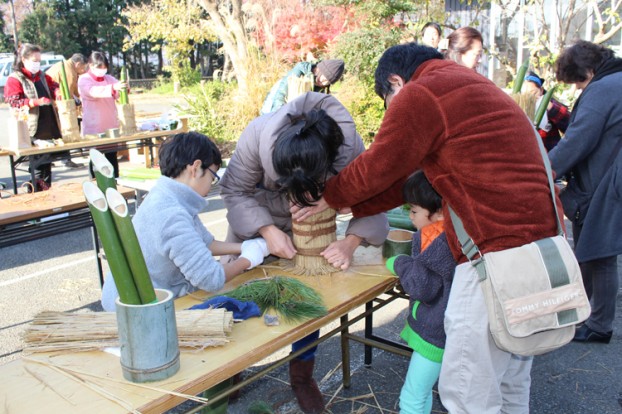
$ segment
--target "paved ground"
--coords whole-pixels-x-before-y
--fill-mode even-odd
[[[85,311],[101,309],[98,302],[100,293],[89,230],[81,230],[70,233],[0,249],[0,364],[18,358],[22,345],[20,334],[34,315],[42,310]],[[532,376],[531,412],[537,414],[622,413],[622,314],[622,296],[618,295],[618,316],[614,328],[614,337],[609,345],[572,343],[557,351],[535,358]],[[341,386],[340,347],[338,339],[334,338],[319,346],[316,375],[330,412],[337,414],[354,413],[390,413],[398,411],[398,396],[408,363],[407,359],[375,349],[371,367],[364,367],[361,344],[351,344],[353,386],[345,391]],[[287,371],[285,367],[243,389],[241,398],[229,405],[229,413],[247,413],[250,406],[257,401],[265,401],[278,413],[297,413],[298,409],[289,387]],[[406,305],[405,301],[397,301],[375,315],[376,331],[396,341],[405,319]],[[201,219],[217,238],[222,239],[226,232],[225,212],[221,199],[215,195],[210,197],[209,210],[201,215]],[[83,181],[87,176],[86,169],[73,170],[60,167],[54,169],[54,181]],[[144,112],[157,113],[166,109],[170,104],[160,102],[155,104],[145,97],[142,108]],[[9,182],[8,160],[0,157],[0,181]],[[289,351],[285,349],[248,370],[247,375]],[[446,412],[436,397],[433,412]],[[0,123],[7,108],[0,107]],[[0,147],[6,137],[0,134]],[[22,172],[19,179],[26,180],[26,174]],[[362,330],[362,325],[353,330]],[[75,159],[82,163],[86,159]]]

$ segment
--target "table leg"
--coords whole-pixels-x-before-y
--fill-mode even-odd
[[[366,312],[369,312],[365,318],[365,322],[364,337],[369,338],[373,337],[373,315],[372,311],[373,306],[373,302],[369,301],[371,302],[367,302],[365,306]],[[366,343],[364,346],[364,363],[366,366],[370,366],[372,362],[372,347]]]
[[[92,238],[95,251],[96,255],[97,266],[99,279],[100,283],[100,287],[104,288],[103,287],[104,282],[103,269],[100,253],[100,247],[96,228],[94,223],[92,223],[91,230]]]
[[[343,384],[344,388],[350,388],[351,384],[350,355],[349,340],[348,333],[349,335],[348,320],[348,313],[340,318],[341,322],[341,326],[345,327],[341,332],[341,340],[342,362]]]
[[[17,185],[15,169],[16,168],[14,159],[12,155],[9,156],[11,175],[13,183],[13,188],[14,194],[17,194]]]

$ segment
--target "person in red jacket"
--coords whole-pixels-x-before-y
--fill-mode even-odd
[[[566,130],[570,121],[571,113],[567,106],[552,98],[549,103],[546,110],[545,115],[537,128],[547,152],[553,149],[559,143],[561,136]],[[540,78],[535,72],[529,72],[525,79],[523,88],[526,92],[531,93],[540,99],[547,92],[544,88],[544,79]],[[538,107],[540,100],[535,107]]]
[[[406,177],[421,168],[443,200],[444,229],[450,249],[458,262],[444,320],[447,339],[439,383],[440,400],[450,413],[529,413],[530,372],[533,359],[512,354],[497,348],[489,331],[488,313],[477,272],[462,254],[448,211],[449,204],[461,219],[467,232],[483,254],[519,246],[557,234],[557,224],[546,172],[533,127],[521,108],[494,83],[472,70],[446,59],[434,49],[412,43],[394,46],[384,51],[375,73],[375,91],[385,102],[388,109],[372,145],[338,174],[327,181],[323,195],[313,207],[292,207],[293,220],[304,220],[330,206],[343,212],[349,210],[358,218],[394,208],[404,202],[401,192]]]
[[[52,99],[60,99],[59,85],[40,70],[41,54],[41,47],[30,44],[23,44],[20,48],[13,67],[14,71],[7,79],[4,92],[5,100],[11,107],[20,108],[25,106],[29,108],[28,125],[31,140],[34,145],[39,141],[49,141],[53,139],[61,138],[57,115],[52,104]],[[35,156],[30,159],[29,169],[35,171],[35,181],[33,185],[36,191],[48,189],[51,185],[52,178],[51,163],[48,156]]]

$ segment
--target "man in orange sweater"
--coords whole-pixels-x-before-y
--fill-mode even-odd
[[[303,220],[329,206],[349,210],[357,217],[378,213],[403,204],[401,189],[406,177],[421,168],[443,200],[443,214],[449,219],[447,205],[451,206],[462,220],[466,230],[483,253],[508,249],[556,234],[556,222],[545,169],[531,123],[514,101],[488,79],[451,61],[444,60],[435,49],[411,43],[391,47],[382,55],[375,73],[375,90],[388,108],[374,143],[352,163],[327,182],[324,194],[315,207],[292,207],[293,219]],[[531,358],[513,355],[497,348],[489,333],[486,307],[476,271],[463,256],[451,221],[446,219],[445,229],[449,246],[458,263],[445,317],[446,347],[439,385],[441,400],[450,413],[528,413]]]

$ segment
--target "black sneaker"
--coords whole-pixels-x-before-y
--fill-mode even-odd
[[[595,342],[608,344],[612,337],[612,331],[606,332],[601,332],[595,331],[588,327],[588,326],[584,324],[578,328],[577,327],[573,341],[578,342]]]

